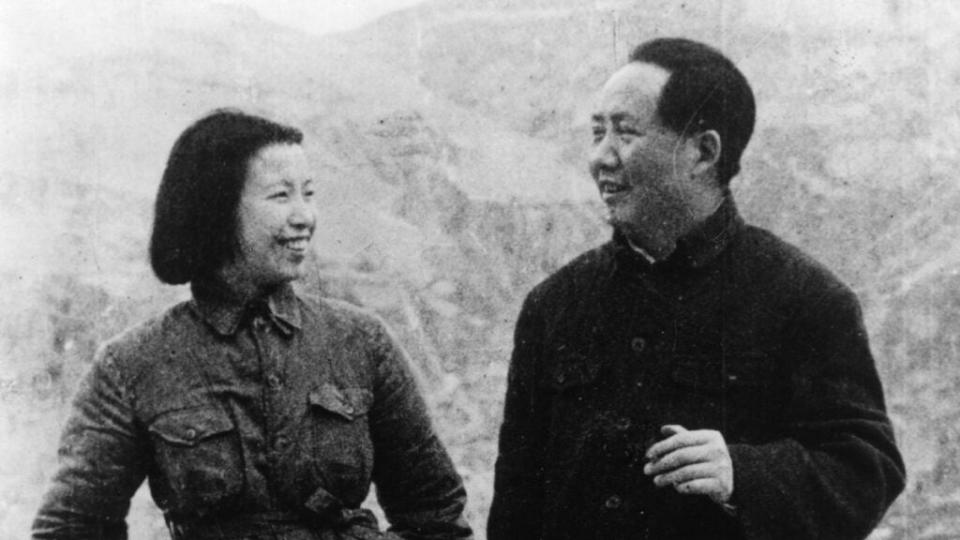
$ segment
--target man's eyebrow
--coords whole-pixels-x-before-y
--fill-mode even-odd
[[[614,123],[619,123],[625,120],[629,121],[634,119],[634,116],[627,112],[615,112],[609,115],[610,121]],[[604,113],[595,113],[591,116],[591,120],[595,122],[603,122],[607,117]]]

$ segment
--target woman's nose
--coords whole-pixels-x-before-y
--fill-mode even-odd
[[[316,209],[311,199],[301,196],[295,198],[288,219],[290,224],[299,228],[312,228],[316,220]]]

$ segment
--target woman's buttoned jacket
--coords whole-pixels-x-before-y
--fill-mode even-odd
[[[33,527],[35,538],[123,538],[130,497],[145,478],[175,538],[379,538],[372,515],[359,509],[373,483],[394,535],[404,538],[469,538],[470,530],[462,518],[465,496],[462,482],[434,431],[404,352],[379,320],[344,302],[304,298],[287,286],[255,304],[238,305],[215,286],[194,286],[194,297],[103,345],[78,393],[62,439],[60,465]]]

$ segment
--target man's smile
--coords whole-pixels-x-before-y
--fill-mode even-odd
[[[609,179],[599,179],[597,182],[599,192],[604,203],[611,204],[620,198],[630,190],[630,186],[628,184]]]
[[[278,241],[282,246],[289,250],[296,252],[304,252],[306,251],[310,241],[310,236],[297,236],[293,237],[281,238]]]

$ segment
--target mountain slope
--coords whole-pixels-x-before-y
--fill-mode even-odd
[[[79,21],[58,20],[56,1],[23,5],[29,22],[4,34],[21,61],[0,63],[0,250],[0,290],[10,305],[0,319],[0,387],[11,444],[0,446],[4,477],[18,479],[0,491],[0,536],[20,537],[54,458],[56,427],[70,391],[101,339],[185,296],[185,289],[158,286],[144,262],[152,201],[171,143],[187,124],[214,107],[237,106],[290,122],[306,131],[306,147],[320,182],[320,221],[308,289],[348,299],[375,310],[391,323],[411,353],[454,459],[469,484],[471,521],[483,531],[512,330],[520,300],[537,281],[608,234],[585,170],[590,97],[636,43],[651,36],[681,34],[718,44],[738,61],[755,86],[761,117],[734,191],[745,216],[807,249],[835,270],[859,292],[899,436],[912,467],[910,488],[876,538],[918,538],[948,528],[960,478],[955,466],[957,364],[956,319],[960,188],[953,179],[960,131],[960,59],[953,42],[960,18],[950,2],[888,3],[862,12],[863,22],[823,21],[825,11],[798,7],[785,18],[782,3],[750,0],[683,3],[665,1],[499,0],[429,2],[346,34],[314,38],[262,20],[254,12],[208,3],[91,1]],[[162,538],[162,526],[140,501],[132,518],[136,531]],[[57,37],[34,43],[37,27]]]

